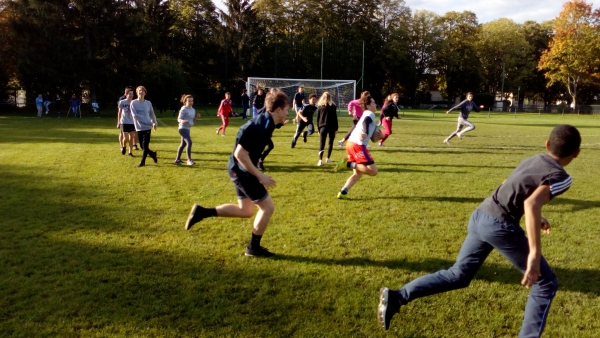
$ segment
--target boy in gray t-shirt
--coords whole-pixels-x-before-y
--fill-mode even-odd
[[[378,311],[378,319],[385,330],[389,328],[392,317],[404,305],[415,299],[439,293],[467,287],[492,250],[496,249],[524,274],[521,284],[531,289],[519,337],[538,337],[542,334],[551,302],[554,297],[558,287],[557,279],[542,255],[540,232],[549,233],[550,224],[542,215],[542,207],[555,197],[565,192],[571,186],[571,178],[563,168],[580,154],[581,137],[577,128],[567,125],[560,125],[554,128],[546,145],[548,153],[527,158],[520,163],[509,176],[472,214],[468,226],[468,234],[461,248],[456,262],[451,268],[418,278],[398,290],[381,289]],[[519,220],[525,215],[526,232],[520,227]]]

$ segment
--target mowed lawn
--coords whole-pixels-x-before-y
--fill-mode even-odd
[[[269,190],[277,207],[262,244],[278,255],[273,259],[253,259],[242,255],[251,233],[253,219],[208,219],[186,232],[183,225],[194,202],[208,207],[236,201],[235,193],[225,168],[241,119],[233,118],[226,137],[215,136],[218,118],[204,116],[192,130],[195,167],[173,165],[179,141],[176,119],[170,114],[159,115],[159,129],[152,133],[151,148],[158,151],[159,163],[138,168],[140,150],[133,159],[120,155],[114,114],[76,119],[0,115],[0,337],[517,337],[529,291],[519,285],[522,275],[494,251],[468,288],[417,300],[401,309],[388,333],[381,330],[376,319],[379,289],[383,286],[397,288],[419,276],[451,266],[466,235],[469,215],[506,177],[522,159],[540,152],[554,124],[571,123],[580,129],[583,139],[581,156],[566,168],[574,182],[570,190],[543,209],[552,226],[552,234],[542,236],[543,252],[558,277],[560,288],[551,309],[544,337],[599,337],[600,331],[600,119],[589,116],[530,115],[472,114],[477,129],[447,146],[441,142],[455,127],[457,114],[407,111],[403,119],[394,121],[394,133],[382,148],[373,145],[372,154],[380,170],[378,177],[362,179],[350,192],[350,201],[334,198],[351,172],[332,173],[332,163],[318,168],[318,135],[290,150],[290,141],[296,126],[290,124],[274,132],[275,148],[264,164],[278,185]],[[351,126],[351,118],[341,117],[341,135]],[[331,159],[339,161],[346,153],[336,147]]]

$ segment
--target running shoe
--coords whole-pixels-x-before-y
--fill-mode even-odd
[[[462,140],[463,139],[463,135],[461,133],[457,133],[457,136]]]
[[[190,159],[188,160],[187,161],[187,165],[191,166],[195,164],[195,161],[194,161]]]
[[[306,131],[304,131],[303,134],[303,140],[305,144],[307,141],[308,132]]]
[[[126,148],[125,147],[121,147],[121,151],[122,155],[125,155],[126,152]]]
[[[342,194],[342,192],[340,192],[337,194],[337,198],[340,199],[349,199],[347,192],[346,194]]]
[[[181,164],[183,161],[180,159],[176,159],[174,162],[174,164]]]
[[[137,144],[135,144],[133,148],[135,150],[139,150]]]
[[[341,161],[337,163],[333,171],[336,172],[338,172],[340,170],[345,166],[348,161],[348,159],[346,155]]]
[[[401,304],[397,296],[393,291],[385,287],[380,289],[380,302],[378,308],[377,314],[378,320],[384,330],[388,330],[390,325],[391,320],[394,315],[399,312]]]
[[[446,138],[443,142],[444,144],[448,144],[449,146],[450,142],[448,139],[447,140]]]
[[[216,135],[219,135],[219,131],[220,131],[218,127],[216,130]]]
[[[252,248],[248,245],[245,251],[245,256],[252,257],[264,257],[266,258],[274,256],[275,254],[271,252],[267,249],[261,246],[257,248]]]
[[[326,163],[331,163],[334,161],[329,158],[327,158],[326,161]]]
[[[202,207],[195,203],[190,212],[187,220],[185,224],[185,229],[188,230],[192,228],[194,224],[195,224],[201,221],[205,218],[204,214],[206,209]]]
[[[323,162],[322,164],[322,160],[319,160],[317,166],[322,166]]]
[[[155,150],[154,152],[149,154],[149,155],[152,159],[155,162],[153,163],[157,163],[158,162],[157,157],[157,153]]]
[[[294,147],[295,149],[296,141],[296,140],[292,140],[291,145],[292,150]]]
[[[259,161],[257,165],[257,168],[262,171],[266,170],[265,169],[264,165],[262,161]]]
[[[128,155],[129,157],[133,157],[135,156],[131,153],[129,153]]]
[[[338,141],[338,144],[341,150],[342,149],[344,148],[344,140],[340,140],[342,141]]]

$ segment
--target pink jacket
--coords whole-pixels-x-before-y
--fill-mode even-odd
[[[359,119],[361,118],[363,114],[363,110],[361,106],[360,105],[360,101],[361,100],[357,99],[349,102],[348,106],[348,110],[349,112],[353,112],[352,115],[357,118]]]

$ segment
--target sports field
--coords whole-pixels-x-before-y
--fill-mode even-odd
[[[159,163],[137,168],[141,151],[132,159],[119,153],[115,116],[58,119],[0,115],[0,337],[471,337],[515,337],[519,331],[528,290],[519,285],[522,275],[494,251],[469,288],[417,300],[401,309],[388,333],[381,330],[376,319],[379,287],[397,288],[418,276],[452,266],[465,235],[470,213],[499,185],[522,159],[544,151],[543,144],[555,124],[567,123],[579,127],[583,142],[581,156],[566,168],[574,180],[571,189],[543,210],[552,226],[551,234],[542,236],[543,252],[559,279],[560,289],[553,303],[544,337],[598,337],[600,333],[600,131],[600,119],[591,116],[529,115],[471,114],[476,129],[446,146],[441,141],[455,129],[457,115],[408,110],[402,120],[394,120],[394,133],[381,148],[374,145],[371,152],[380,170],[378,177],[363,178],[350,192],[350,200],[337,200],[335,196],[351,172],[332,173],[333,164],[317,167],[318,138],[316,134],[290,150],[290,141],[296,126],[290,124],[274,132],[275,148],[264,164],[278,185],[270,191],[277,208],[261,244],[278,255],[272,259],[253,259],[242,255],[250,236],[253,219],[208,219],[186,232],[183,225],[194,202],[208,207],[237,200],[225,168],[241,119],[233,118],[225,138],[214,135],[220,119],[204,116],[192,129],[195,167],[173,165],[179,141],[175,116],[158,114],[159,129],[152,133],[151,149],[158,151]],[[343,116],[340,133],[345,133],[351,124],[351,118]],[[346,154],[336,147],[331,159],[339,161]]]

